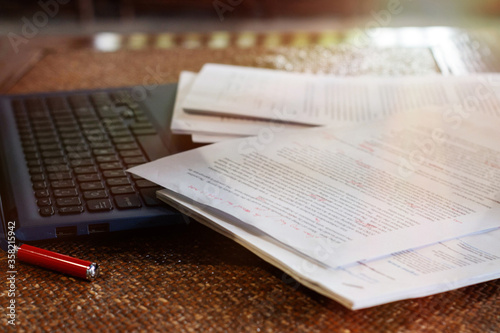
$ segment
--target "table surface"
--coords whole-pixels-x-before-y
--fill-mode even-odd
[[[18,265],[16,285],[16,327],[10,330],[31,331],[154,331],[289,332],[293,331],[308,332],[500,332],[500,281],[496,280],[432,296],[402,301],[362,310],[351,311],[332,300],[302,286],[282,272],[234,242],[191,220],[187,225],[112,234],[68,240],[45,241],[37,245],[46,249],[98,262],[102,267],[102,274],[95,282],[87,282],[27,265]],[[429,45],[422,44],[409,46],[407,42],[379,45],[368,43],[362,47],[344,42],[340,34],[329,32],[330,36],[337,36],[335,43],[325,44],[320,34],[282,34],[273,45],[268,34],[256,35],[253,45],[241,44],[241,36],[229,36],[224,45],[211,45],[212,37],[201,35],[170,36],[172,43],[168,44],[162,36],[142,36],[143,42],[132,41],[134,36],[120,37],[121,44],[105,51],[98,48],[95,37],[33,40],[31,53],[40,54],[32,65],[20,72],[10,75],[10,84],[2,86],[3,92],[16,93],[124,86],[162,82],[176,82],[181,70],[198,71],[205,62],[226,63],[292,70],[338,74],[385,74],[389,75],[436,74],[443,70]],[[6,317],[7,291],[0,289],[2,327]],[[0,257],[2,281],[5,281],[6,256],[3,252]],[[155,79],[148,74],[152,69],[158,74]]]

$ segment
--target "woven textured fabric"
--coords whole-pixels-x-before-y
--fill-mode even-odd
[[[354,312],[298,284],[282,272],[232,241],[195,222],[191,222],[183,226],[117,233],[97,237],[42,242],[36,245],[42,248],[97,262],[102,266],[102,274],[95,282],[86,282],[28,265],[19,264],[17,268],[16,327],[11,331],[94,331],[247,332],[454,332],[500,332],[500,279],[433,296],[397,302]],[[101,53],[88,50],[55,52],[47,55],[11,89],[11,93],[149,84],[177,81],[180,70],[198,71],[205,62],[213,62],[332,73],[338,72],[338,62],[323,58],[336,54],[335,50],[301,49],[278,50],[229,48],[218,50],[203,49],[189,50],[176,48],[169,50],[120,51],[113,53]],[[415,71],[432,72],[438,71],[426,50],[406,50],[404,59],[394,50],[381,51],[381,57],[370,57],[370,52],[352,52],[345,56],[357,64],[343,69],[346,74],[371,67],[373,71],[385,72],[390,65],[392,74],[411,74],[407,65],[396,65],[397,61],[411,63],[411,57],[422,64]],[[7,292],[5,288],[0,291],[2,327],[5,323]],[[2,252],[0,259],[3,268],[0,275],[5,282],[6,255]]]

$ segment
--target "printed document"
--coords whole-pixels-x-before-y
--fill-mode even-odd
[[[266,234],[301,255],[323,266],[334,268],[495,228],[500,226],[500,220],[494,212],[499,205],[500,183],[500,147],[500,134],[489,121],[471,122],[464,118],[459,122],[449,114],[438,112],[400,113],[382,121],[343,131],[326,127],[275,133],[269,128],[269,135],[227,141],[157,160],[131,169],[135,173],[187,198],[196,202],[208,212],[228,216]],[[480,119],[479,114],[469,118]],[[325,251],[334,254],[325,256]]]
[[[209,136],[217,134],[224,136],[234,135],[241,136],[246,136],[257,135],[261,129],[267,127],[272,122],[268,120],[245,119],[227,116],[219,116],[187,113],[181,108],[186,96],[189,92],[196,77],[196,73],[185,71],[180,73],[178,87],[171,125],[172,132],[178,134],[196,134],[200,139],[195,141],[205,141],[210,142],[221,141],[220,137],[204,139]],[[311,126],[293,124],[280,124],[280,126],[292,129],[295,128],[306,128]]]
[[[270,135],[231,140],[200,148],[134,167],[130,171],[165,187],[157,196],[205,224],[240,243],[289,274],[305,285],[353,309],[363,308],[407,298],[424,296],[500,277],[500,203],[500,149],[497,144],[500,139],[495,123],[477,114],[420,111],[398,114],[381,121],[341,131],[327,127],[297,130],[269,126]]]
[[[317,125],[346,125],[382,119],[390,115],[404,111],[420,110],[439,107],[444,107],[500,116],[500,75],[496,74],[465,76],[358,77],[346,77],[297,73],[267,69],[215,64],[206,64],[197,76],[182,104],[182,108],[187,112],[197,114],[223,115],[251,119],[263,119],[300,124]]]
[[[409,298],[421,297],[443,292],[478,283],[500,278],[500,229],[435,244],[418,249],[405,250],[377,260],[361,262],[335,269],[330,269],[312,262],[274,241],[264,234],[251,230],[234,220],[212,214],[192,202],[185,201],[179,195],[168,190],[158,192],[159,198],[206,225],[241,244],[268,262],[279,268],[304,285],[354,310],[378,305]],[[326,252],[325,255],[334,255]]]

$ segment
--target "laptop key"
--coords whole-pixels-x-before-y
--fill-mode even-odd
[[[45,207],[41,207],[39,210],[40,215],[44,217],[48,217],[49,216],[54,215],[55,212],[53,207],[51,206],[47,206]]]
[[[71,132],[61,133],[60,136],[63,139],[79,138],[83,137],[82,136],[79,130],[78,132]]]
[[[56,137],[47,137],[45,138],[40,138],[37,140],[39,144],[49,144],[54,145],[59,143],[59,139]]]
[[[103,175],[105,178],[122,177],[126,176],[126,172],[123,170],[105,170],[107,171],[103,171]]]
[[[39,190],[46,189],[47,187],[47,185],[45,181],[40,181],[36,182],[32,182],[34,183],[32,185],[34,190]]]
[[[44,158],[44,160],[43,160],[45,165],[50,165],[65,164],[67,162],[65,158],[63,157],[59,158]]]
[[[68,206],[66,207],[61,207],[58,209],[58,213],[62,215],[79,214],[83,212],[84,210],[82,206]]]
[[[123,168],[122,164],[119,162],[111,162],[109,163],[100,163],[100,165],[99,166],[101,170],[121,169]]]
[[[33,182],[44,181],[45,179],[45,178],[44,174],[35,174],[31,176],[32,183]]]
[[[77,191],[75,188],[68,188],[66,189],[57,189],[53,192],[55,197],[65,197],[78,196],[78,192]]]
[[[110,188],[112,194],[115,195],[126,194],[135,193],[135,191],[133,187],[131,186],[115,186]]]
[[[37,205],[40,207],[50,206],[52,203],[50,198],[41,198],[37,200]]]
[[[53,172],[48,174],[48,176],[49,180],[53,181],[60,180],[67,180],[72,179],[72,176],[70,172],[69,171],[66,171],[62,172]]]
[[[62,149],[61,148],[61,146],[57,143],[54,143],[50,144],[40,144],[40,146],[39,146],[41,151],[58,150]]]
[[[127,194],[125,195],[118,195],[114,197],[115,202],[117,207],[120,209],[131,209],[143,207],[139,198],[136,194]]]
[[[153,125],[149,122],[141,122],[137,123],[133,123],[129,125],[130,128],[134,130],[137,129],[149,129],[153,128]]]
[[[68,153],[77,152],[84,152],[89,150],[87,145],[69,145],[65,146],[65,148]]]
[[[25,156],[26,160],[35,160],[39,158],[39,154],[36,152],[32,153],[26,153]]]
[[[93,153],[95,156],[104,155],[111,155],[115,154],[115,152],[113,148],[106,148],[104,149],[93,149]]]
[[[75,125],[58,126],[58,128],[59,132],[64,133],[74,132],[79,131],[79,126],[75,124]]]
[[[66,188],[70,188],[75,186],[75,185],[72,179],[68,180],[63,180],[51,181],[51,187],[55,189]]]
[[[92,182],[99,181],[100,179],[99,175],[96,173],[92,173],[88,174],[83,174],[77,175],[77,181],[80,182]]]
[[[96,157],[96,161],[100,163],[105,162],[118,162],[119,160],[117,156],[115,155],[105,155],[101,156],[98,156]]]
[[[31,159],[33,160],[28,160],[27,162],[27,166],[31,168],[32,167],[40,167],[41,165],[41,161],[38,159]]]
[[[130,134],[131,134],[129,130],[109,130],[109,134],[112,138],[125,137],[130,136]]]
[[[63,143],[65,146],[76,145],[84,145],[87,143],[81,138],[73,138],[69,139],[63,139]]]
[[[50,165],[46,166],[46,170],[49,172],[54,172],[69,171],[69,167],[65,164],[59,164],[57,165]]]
[[[67,155],[70,160],[86,158],[90,158],[91,157],[91,153],[88,151],[84,151],[80,152],[76,152],[68,153]]]
[[[89,211],[95,212],[104,211],[108,211],[113,209],[113,205],[111,203],[109,199],[94,199],[96,200],[91,200],[87,201],[87,207]]]
[[[139,147],[135,142],[133,143],[125,143],[117,144],[116,147],[119,151],[132,150],[138,149]]]
[[[75,174],[81,174],[92,173],[96,173],[97,171],[96,167],[94,166],[85,166],[81,167],[76,167],[73,169]]]
[[[50,196],[48,191],[46,190],[39,190],[35,191],[35,196],[38,198],[46,198]]]
[[[104,184],[103,186],[102,182],[98,181],[99,182],[85,182],[80,184],[80,188],[84,191],[91,190],[97,190],[104,189]]]
[[[79,159],[74,159],[70,161],[71,168],[72,167],[85,166],[91,166],[95,164],[91,158],[81,158]]]
[[[126,177],[120,177],[118,178],[110,178],[106,180],[106,182],[108,185],[109,186],[116,186],[129,185],[131,184],[128,178]]]
[[[76,206],[81,205],[81,202],[79,197],[63,197],[65,198],[60,198],[56,199],[56,202],[57,206],[61,207],[68,206]]]
[[[50,151],[46,151],[42,152],[42,157],[46,158],[50,158],[57,157],[59,158],[64,156],[63,152],[60,150],[52,150]]]
[[[34,145],[32,146],[24,146],[23,149],[24,153],[32,153],[37,152],[37,150],[35,146]]]
[[[123,159],[124,163],[128,165],[133,164],[140,164],[148,162],[146,158],[142,156],[137,156],[139,157],[126,157]]]
[[[143,154],[141,150],[137,149],[132,149],[134,150],[126,150],[120,151],[120,156],[123,157],[132,157],[143,156]]]
[[[134,138],[130,136],[125,136],[123,137],[117,137],[112,139],[115,144],[127,143],[131,143],[135,142]]]
[[[95,190],[91,191],[85,191],[83,192],[83,196],[85,200],[96,199],[108,198],[108,195],[106,191],[104,190]]]
[[[41,174],[43,172],[41,167],[39,166],[35,167],[29,167],[29,173],[32,175],[37,174]]]

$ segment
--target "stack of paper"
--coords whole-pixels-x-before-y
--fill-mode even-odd
[[[457,108],[464,108],[468,113],[473,109],[489,114],[500,115],[500,106],[498,99],[488,97],[497,93],[500,82],[500,75],[492,75],[456,77],[447,76],[407,77],[342,77],[297,73],[237,66],[213,64],[206,64],[199,73],[183,72],[180,77],[178,94],[171,126],[173,133],[182,134],[191,134],[194,142],[215,142],[230,138],[255,135],[267,138],[284,129],[294,129],[322,125],[341,127],[382,119],[392,114],[405,111],[440,108],[446,107],[452,112],[458,112]]]
[[[138,166],[129,170],[166,188],[157,194],[163,200],[203,223],[233,239],[311,288],[353,309],[359,309],[402,299],[429,295],[500,277],[500,154],[497,109],[499,91],[492,78],[477,77],[448,86],[442,82],[442,93],[457,104],[445,107],[427,106],[416,111],[398,112],[396,107],[387,111],[372,109],[366,101],[357,102],[366,118],[374,119],[378,115],[384,119],[342,129],[330,126],[302,129],[276,131],[271,135],[228,140]],[[184,105],[194,111],[200,104],[211,113],[225,113],[240,102],[230,96],[244,86],[226,86],[227,95],[215,93],[224,89],[215,83],[204,95],[196,80],[189,90],[197,96],[196,103],[187,96]],[[259,110],[291,110],[287,99],[278,100],[274,106],[264,106],[266,97],[252,105]],[[286,120],[307,118],[301,114],[315,107],[305,106],[280,115],[295,114]],[[411,97],[417,107],[424,96],[416,91]],[[441,80],[415,77],[415,82],[427,80],[429,87]],[[327,111],[316,119],[334,119],[334,113]],[[251,116],[244,103],[238,110],[241,115]],[[266,129],[283,129],[275,123],[268,123]],[[209,101],[226,106],[213,108]],[[434,93],[435,101],[442,95]],[[259,83],[266,88],[265,80]]]

